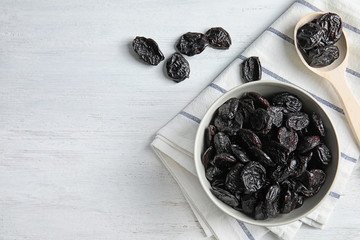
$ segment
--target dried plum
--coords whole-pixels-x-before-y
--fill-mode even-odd
[[[190,73],[190,66],[188,62],[182,55],[178,53],[175,53],[167,60],[166,64],[167,72],[168,76],[174,80],[176,82],[180,82],[184,80],[189,77]]]
[[[339,50],[337,46],[329,45],[331,46],[322,46],[316,47],[310,50],[306,53],[305,58],[308,64],[312,67],[324,67],[329,65],[339,58]]]
[[[266,171],[264,167],[259,163],[254,161],[251,161],[245,165],[241,173],[241,178],[244,187],[247,193],[253,193],[257,191],[262,188],[262,187],[265,183]]]
[[[305,136],[300,142],[297,150],[301,153],[305,153],[311,150],[315,147],[320,144],[320,137],[318,136]]]
[[[179,51],[179,52],[188,56],[192,56],[196,54],[200,54],[206,47],[207,45],[207,41],[205,35],[201,33],[192,32],[188,32],[188,33],[182,35],[179,39],[176,45],[176,47]]]
[[[263,147],[260,139],[253,131],[246,129],[240,129],[238,132],[238,139],[243,143],[249,147],[253,146],[257,146],[259,148]]]
[[[218,132],[214,137],[214,144],[216,151],[218,154],[223,153],[230,152],[231,150],[231,143],[229,138],[225,133],[221,132]]]
[[[328,165],[331,160],[331,153],[327,146],[326,145],[321,143],[315,149],[317,156],[317,157],[323,165]]]
[[[233,144],[232,143],[231,148],[232,152],[235,157],[242,163],[245,163],[250,162],[250,159],[246,153],[239,145]]]
[[[237,112],[239,103],[239,99],[237,98],[232,98],[228,100],[218,108],[218,114],[221,118],[226,119],[234,119],[235,117],[235,113]]]
[[[225,184],[226,188],[232,193],[234,194],[238,192],[243,192],[243,187],[241,179],[241,172],[244,165],[240,163],[238,163],[230,170],[226,177]]]
[[[235,157],[228,153],[221,153],[217,155],[216,154],[213,160],[213,165],[214,165],[219,168],[223,170],[227,170],[231,168],[237,161]]]
[[[296,148],[298,143],[298,137],[297,133],[293,130],[289,130],[285,127],[281,127],[278,132],[278,139],[280,144],[286,148],[289,152],[293,152]]]
[[[207,147],[211,145],[213,141],[213,138],[217,132],[216,127],[213,125],[209,125],[205,131],[205,143]]]
[[[264,166],[268,167],[272,167],[276,165],[268,155],[263,151],[259,148],[255,146],[251,146],[249,149],[251,152],[253,156],[253,159],[257,161],[263,165]]]
[[[324,38],[324,32],[322,28],[319,24],[312,22],[311,22],[304,25],[298,29],[296,37],[297,38],[297,42],[300,48],[304,50],[308,50],[321,45]]]
[[[147,63],[151,65],[158,65],[163,59],[164,61],[164,56],[162,52],[160,50],[158,45],[153,39],[149,38],[141,37],[138,36],[133,40],[132,45],[134,51],[140,58],[142,60]]]
[[[331,45],[335,43],[339,40],[342,35],[342,22],[340,16],[334,13],[327,13],[323,15],[317,20],[317,24],[319,24],[323,30],[324,32],[324,41],[326,45]]]
[[[210,146],[204,153],[202,158],[202,162],[205,168],[209,165],[209,163],[213,161],[215,154],[215,150],[213,146]]]
[[[254,131],[262,132],[264,134],[268,133],[271,130],[272,120],[271,116],[269,115],[268,111],[262,108],[257,108],[251,116],[250,121],[251,126]]]
[[[231,39],[229,34],[227,31],[220,27],[215,27],[210,29],[205,33],[205,35],[206,37],[210,46],[219,49],[227,49],[230,47],[231,43]]]
[[[286,125],[287,127],[297,131],[301,130],[305,128],[309,125],[310,122],[308,114],[307,114],[303,112],[296,112],[294,113],[289,113],[287,116]]]
[[[226,204],[230,206],[235,207],[239,205],[239,202],[236,197],[229,192],[223,189],[219,188],[214,188],[216,189],[210,189],[210,190],[218,199],[222,201]]]
[[[313,131],[317,131],[320,136],[324,137],[325,135],[325,130],[322,119],[321,119],[319,115],[314,112],[311,115],[311,122],[313,126]]]
[[[267,109],[269,115],[270,115],[272,122],[272,124],[279,128],[282,124],[283,120],[283,114],[284,108],[282,107],[273,106],[269,106]]]
[[[241,75],[242,79],[246,82],[256,81],[261,79],[262,75],[262,69],[260,61],[258,57],[253,57],[255,56],[247,58],[245,61],[242,62],[241,67]]]
[[[299,98],[289,93],[284,92],[276,95],[272,98],[272,104],[276,106],[280,106],[285,108],[287,111],[292,112],[297,112],[301,110],[302,108],[302,103]]]

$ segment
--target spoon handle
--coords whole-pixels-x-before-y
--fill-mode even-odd
[[[360,146],[360,105],[356,98],[354,96],[352,92],[347,83],[345,76],[341,74],[335,74],[336,76],[333,75],[330,80],[340,99],[344,110],[345,115],[352,131],[355,139],[358,145],[359,148]]]

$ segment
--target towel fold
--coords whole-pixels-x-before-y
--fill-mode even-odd
[[[299,59],[294,47],[293,30],[298,20],[307,14],[315,11],[334,12],[340,15],[343,21],[343,30],[347,37],[349,46],[349,61],[346,71],[346,78],[357,99],[360,100],[360,84],[356,84],[360,79],[360,65],[358,61],[360,52],[360,30],[355,26],[360,26],[359,12],[358,6],[346,1],[328,0],[298,0],[284,13],[254,42],[188,105],[162,128],[158,131],[154,140],[151,144],[156,154],[176,180],[195,215],[208,237],[212,236],[221,240],[244,239],[292,239],[303,223],[316,228],[323,228],[336,205],[337,200],[341,197],[344,188],[359,157],[360,151],[355,142],[345,116],[340,102],[335,92],[329,83],[307,69]],[[310,93],[323,107],[335,126],[339,139],[341,156],[340,160],[338,177],[330,193],[320,207],[304,218],[291,224],[275,227],[261,227],[243,223],[222,212],[211,201],[203,190],[197,177],[193,157],[193,149],[196,130],[206,111],[215,100],[230,89],[243,83],[240,77],[240,62],[251,56],[256,56],[260,58],[263,69],[262,79],[290,83]]]

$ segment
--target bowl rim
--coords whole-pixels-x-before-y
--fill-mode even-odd
[[[200,182],[200,184],[208,197],[221,211],[238,220],[247,223],[258,226],[270,227],[277,226],[285,225],[296,221],[308,215],[318,208],[322,204],[329,194],[335,183],[337,179],[339,170],[340,158],[340,149],[337,132],[331,119],[323,108],[316,99],[307,92],[299,87],[288,83],[272,81],[270,80],[262,80],[260,81],[244,83],[240,85],[234,87],[223,94],[214,101],[206,111],[206,112],[203,116],[197,129],[196,134],[194,145],[194,161],[197,177]],[[201,152],[202,146],[199,145],[199,140],[204,134],[202,129],[205,123],[205,119],[209,114],[213,114],[219,106],[215,107],[221,102],[229,95],[230,95],[234,92],[239,91],[239,89],[255,85],[278,85],[287,88],[287,87],[300,92],[305,95],[315,103],[321,110],[327,118],[329,120],[330,126],[334,133],[335,137],[336,146],[337,154],[337,160],[334,178],[333,179],[328,189],[324,195],[317,204],[307,211],[292,219],[286,220],[282,222],[271,222],[271,218],[264,220],[246,219],[242,219],[235,215],[232,211],[238,211],[234,209],[228,210],[217,203],[217,201],[221,201],[214,196],[210,191],[206,191],[207,186],[205,185],[205,181],[209,181],[204,177],[200,177],[203,175],[203,171],[200,166],[200,163],[202,166],[201,156]],[[239,211],[241,214],[245,214]]]

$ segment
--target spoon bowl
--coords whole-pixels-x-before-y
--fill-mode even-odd
[[[337,59],[331,64],[325,67],[311,67],[307,62],[303,56],[302,52],[298,46],[296,36],[299,28],[315,19],[319,18],[321,16],[326,13],[320,12],[316,12],[307,15],[300,19],[296,25],[294,31],[294,44],[298,55],[300,59],[307,68],[313,72],[327,80],[332,85],[339,97],[344,110],[345,115],[353,133],[355,140],[360,148],[360,104],[354,96],[346,81],[345,75],[348,58],[348,53],[349,51],[346,37],[344,32],[339,40],[334,45],[339,48],[339,58]]]

